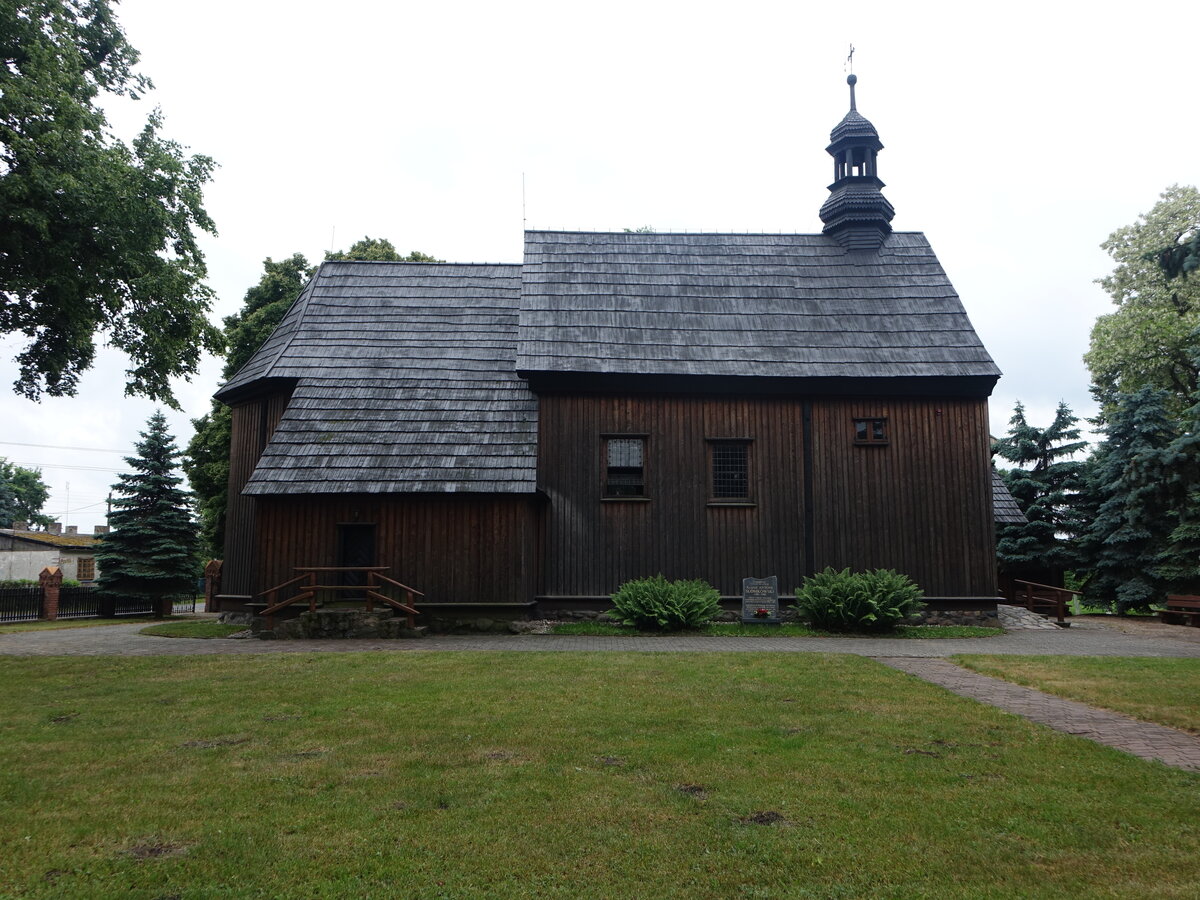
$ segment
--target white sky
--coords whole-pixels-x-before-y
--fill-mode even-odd
[[[1170,183],[1200,183],[1200,120],[1192,112],[1197,7],[1183,2],[834,3],[784,2],[412,2],[271,0],[123,0],[117,12],[157,89],[145,101],[113,107],[114,128],[131,137],[155,103],[166,113],[164,134],[220,162],[205,202],[221,234],[203,241],[220,317],[236,311],[266,259],[302,252],[313,262],[367,234],[455,262],[521,261],[523,172],[526,223],[532,228],[816,232],[833,166],[823,147],[849,105],[843,61],[853,41],[860,108],[881,134],[880,174],[896,211],[895,229],[926,232],[988,349],[1005,373],[992,398],[992,432],[1003,433],[1017,398],[1036,424],[1047,424],[1061,398],[1083,416],[1094,412],[1082,359],[1092,321],[1111,306],[1094,281],[1112,267],[1099,245],[1113,229],[1134,222]],[[124,397],[123,359],[106,352],[75,398],[32,403],[3,390],[16,378],[11,339],[0,358],[0,456],[39,467],[54,493],[45,511],[86,531],[103,522],[103,500],[116,473],[118,453],[43,449],[28,443],[130,451],[154,404]],[[208,360],[197,378],[176,388],[185,413],[169,415],[180,447],[218,384],[220,360]]]

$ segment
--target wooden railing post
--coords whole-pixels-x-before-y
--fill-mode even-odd
[[[411,589],[406,592],[406,605],[411,608],[414,608],[415,600],[414,593]],[[408,629],[413,629],[415,626],[415,621],[413,615],[410,613],[406,613],[406,621]]]

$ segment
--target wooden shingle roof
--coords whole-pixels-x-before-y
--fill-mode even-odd
[[[1000,373],[976,334],[955,291],[922,233],[891,233],[877,253],[850,252],[822,234],[767,235],[527,232],[517,367],[519,372],[685,376],[740,376],[782,378],[972,378],[986,395]]]
[[[1025,524],[1029,521],[1011,494],[999,472],[994,467],[991,472],[994,519],[997,524]]]
[[[520,280],[520,266],[335,261],[323,263],[273,335],[216,396],[231,399],[263,379],[294,379],[292,399],[244,491],[250,494],[436,492],[534,492],[537,412],[536,398],[514,371]]]

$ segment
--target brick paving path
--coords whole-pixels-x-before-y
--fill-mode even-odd
[[[1200,772],[1200,737],[1155,724],[1138,721],[1116,713],[1091,707],[1077,702],[1052,696],[1030,688],[1013,684],[968,670],[942,659],[931,659],[875,657],[878,661],[963,696],[992,705],[1065,733],[1081,736],[1149,760],[1158,760],[1168,765]]]

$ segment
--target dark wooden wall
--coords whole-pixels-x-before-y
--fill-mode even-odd
[[[226,520],[225,553],[221,589],[223,594],[244,595],[250,593],[255,582],[255,555],[253,549],[255,530],[255,511],[253,499],[242,494],[258,460],[284,412],[292,392],[286,391],[242,402],[232,407],[230,470]]]
[[[913,578],[929,596],[996,597],[994,541],[986,399],[855,400],[839,399],[813,402],[813,465],[816,567],[892,568]],[[856,417],[887,417],[890,441],[886,446],[853,446],[852,420]]]
[[[807,572],[830,566],[856,568],[890,567],[912,576],[930,596],[994,596],[995,582],[985,399],[860,400],[811,398],[812,508],[813,534],[805,535],[804,398],[547,395],[540,397],[539,485],[548,495],[543,596],[603,596],[627,579],[662,573],[669,578],[705,577],[724,594],[739,594],[742,577],[778,575],[782,590],[791,591]],[[603,434],[646,434],[646,502],[601,500]],[[752,508],[709,504],[707,439],[751,438]],[[887,417],[892,440],[884,447],[854,445],[853,417]]]
[[[425,602],[515,602],[533,600],[538,564],[536,553],[540,502],[532,495],[408,494],[331,494],[290,497],[263,496],[257,499],[257,569],[255,592],[264,590],[293,578],[295,566],[337,566],[338,524],[376,524],[376,564],[391,567],[388,575],[425,593]]]
[[[539,486],[549,495],[544,596],[598,596],[610,593],[623,581],[662,572],[668,579],[704,577],[728,595],[740,592],[742,577],[777,574],[785,585],[799,580],[804,570],[802,430],[798,404],[785,399],[710,399],[693,397],[550,395],[541,397],[539,416]],[[753,507],[709,506],[708,438],[747,438],[753,438],[750,452]],[[646,502],[601,500],[604,466],[602,437],[606,433],[645,433]]]

